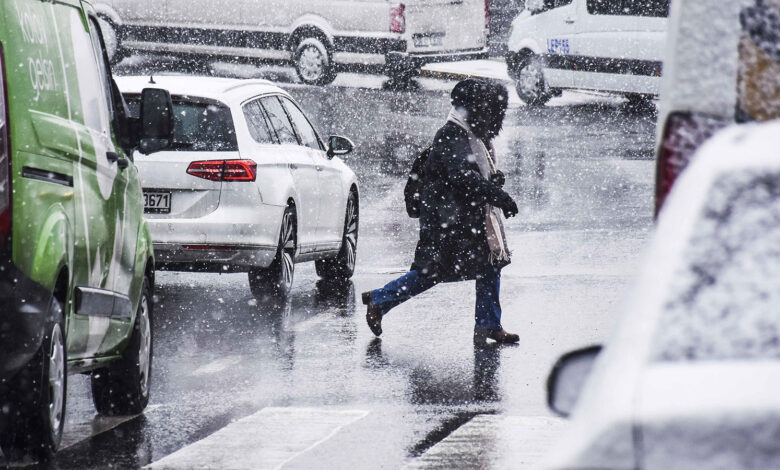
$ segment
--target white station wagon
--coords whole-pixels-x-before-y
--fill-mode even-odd
[[[292,286],[295,262],[315,261],[318,274],[326,278],[350,278],[354,271],[358,232],[359,191],[356,176],[338,156],[351,152],[354,146],[347,138],[331,136],[327,146],[294,100],[283,90],[267,81],[185,76],[117,77],[118,85],[131,107],[131,112],[136,114],[141,90],[152,83],[171,92],[175,119],[173,140],[167,150],[145,156],[137,154],[135,159],[144,192],[145,212],[152,232],[158,269],[182,271],[223,272],[248,272],[252,292],[258,297],[285,297]]]

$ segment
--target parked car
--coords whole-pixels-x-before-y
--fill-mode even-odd
[[[626,95],[633,102],[640,103],[659,93],[669,0],[526,0],[525,10],[514,20],[508,44],[507,63],[509,75],[515,80],[518,94],[528,105],[542,105],[565,89],[581,89],[614,92]]]
[[[15,460],[29,455],[41,459],[50,458],[60,445],[65,419],[67,374],[91,373],[92,397],[97,411],[108,415],[141,413],[148,403],[151,377],[154,258],[148,226],[143,219],[140,182],[129,152],[142,142],[147,150],[169,137],[170,97],[164,90],[149,89],[142,91],[144,126],[127,119],[123,100],[113,81],[94,10],[89,2],[38,2],[23,0],[5,0],[0,3],[0,223],[0,445],[5,456]]]
[[[672,4],[668,41],[659,111],[657,147],[655,207],[658,211],[677,177],[700,146],[719,129],[730,124],[772,120],[780,117],[780,56],[777,39],[780,35],[780,5],[777,1],[757,0],[744,0],[724,2],[717,0],[675,0]]]
[[[549,401],[554,410],[572,416],[570,433],[551,454],[545,469],[727,469],[736,470],[780,468],[780,402],[776,392],[780,379],[780,318],[777,314],[780,295],[776,280],[780,275],[780,215],[780,159],[776,158],[780,123],[732,126],[705,143],[673,189],[658,219],[658,225],[633,295],[628,300],[618,327],[601,352],[596,347],[567,355],[558,363],[549,381]]]
[[[487,0],[408,0],[404,2],[381,0],[261,0],[238,2],[217,2],[209,0],[99,0],[98,8],[103,19],[108,43],[114,44],[115,60],[132,51],[145,51],[293,61],[300,80],[309,84],[326,84],[332,82],[340,68],[351,66],[381,66],[396,81],[406,81],[425,63],[487,57]]]
[[[332,135],[326,145],[296,102],[283,90],[267,81],[183,76],[158,76],[152,80],[172,93],[175,121],[172,148],[137,159],[144,195],[146,215],[150,225],[159,269],[165,270],[217,272],[248,272],[250,287],[257,297],[285,297],[292,288],[295,262],[315,261],[318,274],[327,279],[347,279],[354,273],[359,221],[359,191],[356,176],[338,156],[351,152],[354,146],[348,139]],[[117,81],[131,108],[137,107],[140,90],[149,85],[150,77],[121,77]]]

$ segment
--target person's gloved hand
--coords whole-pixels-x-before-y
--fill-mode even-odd
[[[508,193],[504,193],[504,197],[499,207],[501,208],[505,217],[509,218],[513,217],[519,213],[519,209],[516,203]]]
[[[491,182],[499,187],[503,187],[505,183],[506,179],[504,173],[499,170],[497,170],[492,176],[491,174],[490,180]]]

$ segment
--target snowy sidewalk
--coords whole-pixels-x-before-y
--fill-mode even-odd
[[[509,82],[511,79],[508,74],[506,64],[503,58],[492,58],[488,59],[456,62],[451,62],[433,63],[425,65],[422,69],[421,76],[435,78],[459,80],[469,78],[487,78],[500,80]]]

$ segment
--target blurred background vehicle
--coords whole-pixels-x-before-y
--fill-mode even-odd
[[[267,81],[185,76],[159,76],[153,78],[155,83],[172,93],[175,119],[173,141],[169,149],[136,159],[144,192],[145,212],[151,229],[158,266],[162,270],[216,272],[248,272],[252,292],[258,297],[287,297],[292,286],[295,262],[315,261],[318,275],[327,279],[347,279],[354,273],[359,221],[358,183],[355,175],[338,156],[351,152],[353,145],[347,138],[332,136],[326,145],[300,108],[286,92]],[[137,110],[140,90],[149,85],[150,77],[122,77],[117,81],[134,114]]]
[[[572,413],[572,431],[551,456],[547,469],[705,469],[726,468],[734,470],[780,468],[780,451],[776,437],[780,431],[780,401],[776,392],[780,379],[780,318],[776,315],[780,297],[777,280],[780,275],[780,163],[776,152],[780,122],[731,126],[703,145],[672,191],[659,217],[657,229],[637,284],[618,327],[600,354],[597,347],[569,354],[558,363],[548,383],[550,407],[563,414]]]
[[[659,112],[656,169],[655,209],[657,213],[675,181],[698,148],[719,129],[730,124],[777,119],[780,115],[780,52],[777,39],[780,35],[780,3],[776,0],[744,0],[725,2],[717,0],[676,0],[672,2]]]
[[[641,104],[659,93],[669,0],[652,0],[641,2],[630,0],[526,0],[525,9],[513,22],[506,57],[508,72],[515,81],[518,95],[529,105],[542,105],[565,89],[577,89],[606,91],[624,94],[630,101]]]
[[[340,69],[353,67],[382,69],[394,82],[405,83],[418,73],[421,66],[429,62],[463,60],[487,57],[488,0],[441,1],[437,0],[410,0],[403,2],[383,0],[262,0],[238,2],[234,5],[206,0],[99,0],[96,5],[101,15],[106,42],[111,44],[112,60],[117,61],[130,51],[147,51],[293,62],[300,80],[308,84],[326,84],[332,82]]]

